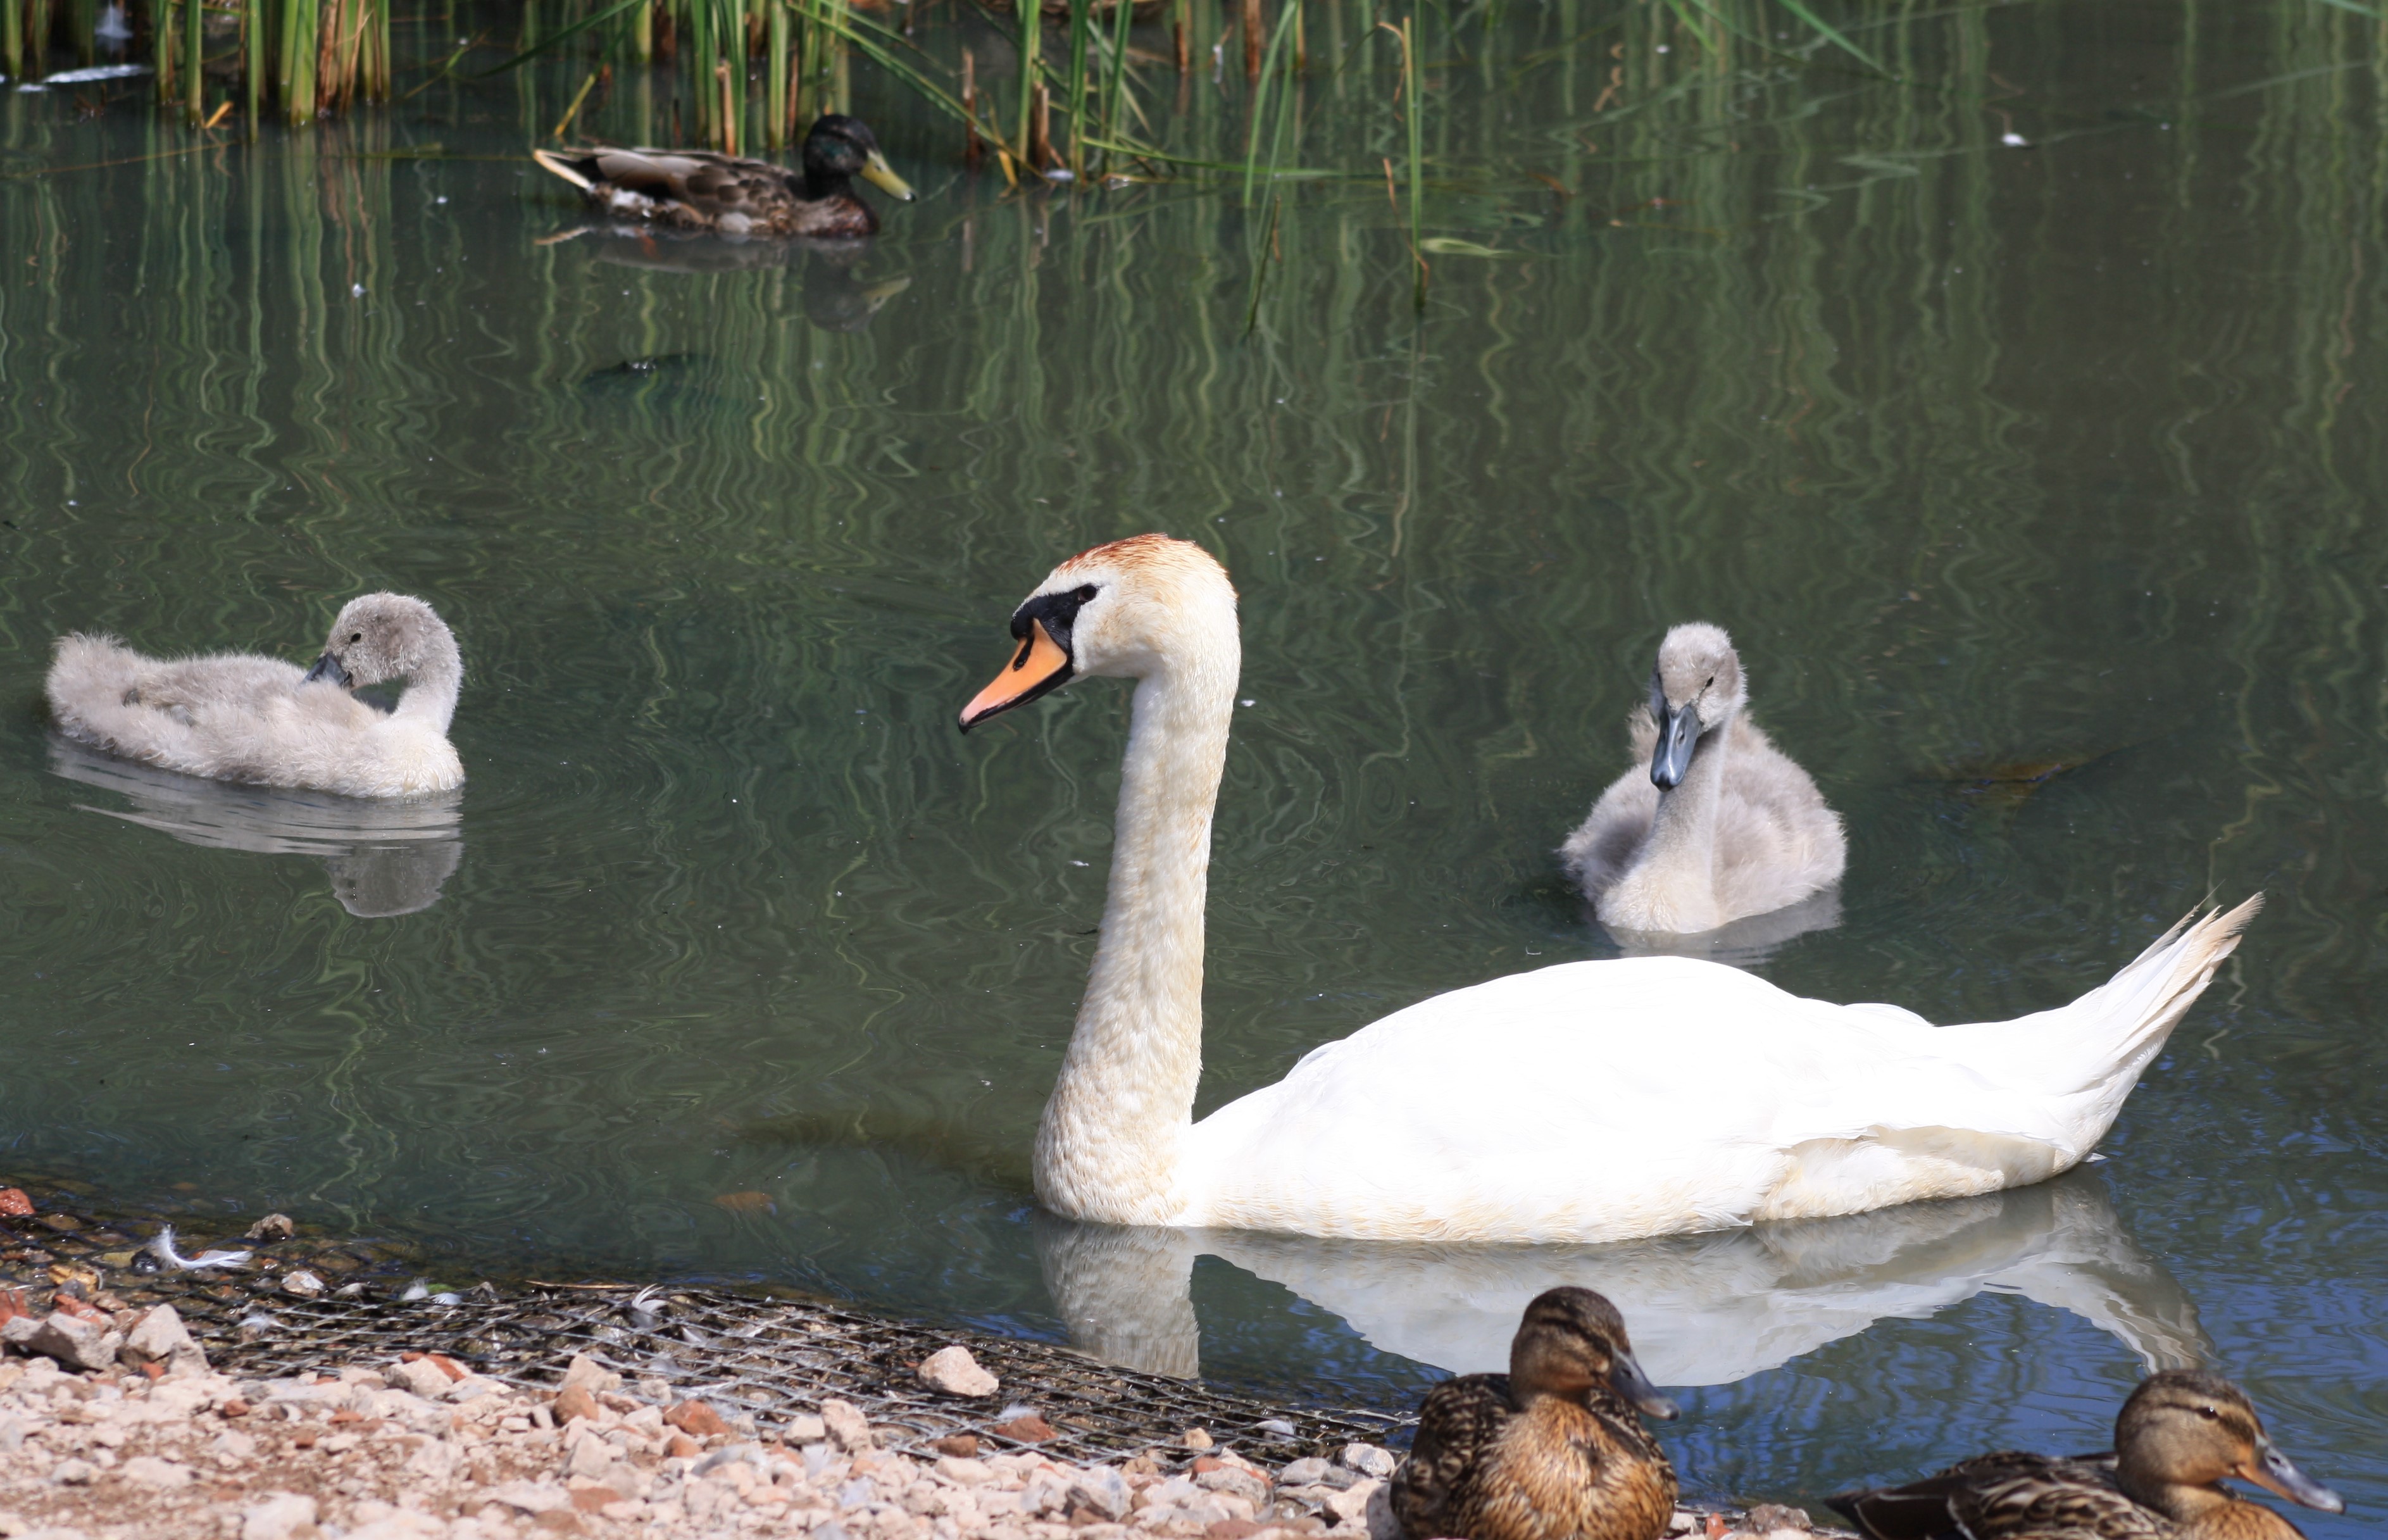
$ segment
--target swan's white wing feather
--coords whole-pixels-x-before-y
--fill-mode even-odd
[[[1735,1225],[1781,1213],[1785,1193],[1848,1159],[1848,1151],[1814,1148],[1907,1130],[1950,1131],[1927,1159],[2011,1165],[2010,1141],[2060,1145],[2070,1132],[2042,1103],[1950,1051],[1958,1043],[1908,1011],[1805,1000],[1735,969],[1682,958],[1559,964],[1423,1000],[1306,1058],[1282,1081],[1222,1108],[1192,1130],[1188,1189],[1208,1200],[1188,1221],[1324,1233],[1436,1239],[1597,1240]],[[1829,1177],[1875,1190],[1907,1163],[1904,1157]],[[1793,1212],[1836,1212],[1833,1193],[1804,1193]]]

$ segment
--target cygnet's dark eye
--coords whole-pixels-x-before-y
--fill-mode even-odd
[[[357,633],[353,633],[348,641],[351,645],[362,642],[362,632]]]
[[[1075,591],[1073,597],[1082,605],[1094,599],[1099,594],[1096,585],[1086,584]]]
[[[1714,682],[1714,676],[1709,676],[1706,681],[1704,688],[1712,687]]]

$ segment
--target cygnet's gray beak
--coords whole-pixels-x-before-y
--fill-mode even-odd
[[[1656,713],[1659,731],[1651,766],[1651,782],[1663,791],[1671,790],[1682,782],[1688,769],[1702,729],[1694,702],[1676,707],[1665,706],[1661,696],[1653,705],[1663,707]]]
[[[352,678],[334,655],[327,651],[321,655],[316,662],[304,676],[302,682],[329,681],[343,689],[349,688]]]
[[[1666,1420],[1674,1420],[1679,1415],[1679,1409],[1673,1402],[1659,1394],[1630,1353],[1619,1351],[1612,1355],[1609,1378],[1613,1388],[1645,1415]]]

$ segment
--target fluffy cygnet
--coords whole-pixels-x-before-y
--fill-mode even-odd
[[[1646,706],[1637,706],[1629,724],[1636,765],[1609,786],[1560,851],[1563,866],[1593,902],[1601,922],[1615,930],[1684,934],[1708,931],[1739,919],[1777,910],[1837,881],[1847,862],[1843,826],[1804,770],[1776,748],[1745,714],[1747,685],[1736,653],[1722,629],[1696,621],[1674,627],[1661,643]]]
[[[462,683],[462,660],[452,634],[429,605],[417,598],[385,592],[360,596],[344,606],[311,669],[259,655],[232,653],[177,659],[148,658],[110,637],[71,634],[60,638],[45,688],[55,719],[65,733],[126,757],[188,774],[248,783],[321,790],[355,796],[389,797],[449,790],[464,781],[460,758],[446,736]],[[395,710],[386,713],[350,694],[352,688],[402,680],[409,685]]]

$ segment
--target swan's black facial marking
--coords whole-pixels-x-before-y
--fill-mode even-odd
[[[963,732],[995,715],[1032,702],[1067,683],[1076,674],[1073,637],[1075,622],[1086,605],[1095,600],[1100,591],[1094,584],[1086,584],[1063,592],[1035,595],[1021,605],[1012,617],[1010,630],[1020,647],[1003,671],[964,708],[960,725]]]
[[[1074,671],[1074,650],[1072,634],[1076,619],[1084,606],[1097,598],[1100,590],[1094,584],[1084,584],[1067,592],[1033,596],[1017,609],[1010,622],[1010,635],[1023,644],[1016,668],[1025,661],[1031,621],[1041,621],[1054,643],[1072,657],[1073,667],[1064,671],[1049,689],[1067,680]]]

